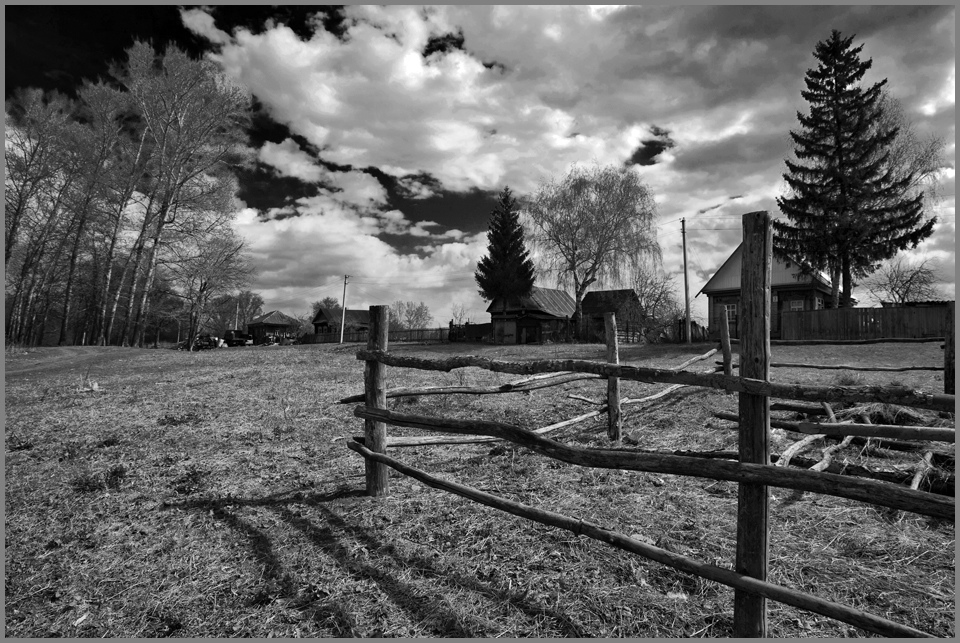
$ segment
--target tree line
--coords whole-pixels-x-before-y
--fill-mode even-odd
[[[184,336],[192,337],[209,318],[212,304],[226,305],[222,297],[245,287],[252,273],[242,240],[232,228],[236,189],[233,168],[245,162],[244,145],[251,101],[246,90],[230,83],[211,61],[195,60],[172,45],[159,55],[149,43],[137,42],[126,53],[126,60],[111,66],[109,78],[83,82],[75,98],[31,88],[19,91],[6,103],[5,210],[6,342],[32,345],[56,337],[56,343],[141,346],[165,324],[182,323]]]

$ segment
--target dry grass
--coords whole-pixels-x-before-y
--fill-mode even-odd
[[[355,345],[231,349],[198,353],[111,349],[46,349],[6,353],[6,636],[13,637],[76,636],[145,637],[271,636],[538,637],[714,637],[731,635],[733,591],[565,532],[507,516],[401,477],[391,477],[392,495],[378,500],[363,497],[363,461],[344,446],[344,439],[362,433],[362,425],[338,399],[362,390],[362,364],[354,358]],[[771,507],[771,581],[873,612],[946,638],[954,635],[954,525],[814,494],[802,496],[774,489]],[[698,559],[730,567],[734,558],[736,484],[692,478],[577,468],[500,443],[397,449],[394,456],[435,474],[519,501],[592,521]],[[625,431],[645,449],[735,450],[737,434],[711,415],[714,410],[736,411],[737,397],[686,388],[645,408],[625,408]],[[574,383],[529,394],[411,398],[389,402],[413,413],[492,419],[536,428],[589,410],[569,393],[600,399],[606,386],[600,381]],[[936,344],[773,348],[777,361],[825,363],[934,364],[943,357]],[[397,346],[395,351],[421,354],[467,352],[508,359],[602,357],[602,346]],[[863,632],[829,619],[770,602],[770,635],[778,637],[864,636]],[[492,384],[517,378],[470,369],[448,374],[387,369],[393,385]],[[668,367],[710,346],[623,347],[622,361]],[[861,384],[902,383],[937,392],[943,386],[937,373],[863,373]],[[604,417],[550,435],[581,446],[606,446]],[[775,368],[773,380],[835,384],[838,374]],[[835,457],[878,466],[912,466],[920,455],[881,460],[850,448]],[[623,382],[623,396],[638,397],[658,391],[663,385]],[[796,438],[776,429],[773,450],[779,451]],[[392,435],[416,435],[416,430],[390,428]]]

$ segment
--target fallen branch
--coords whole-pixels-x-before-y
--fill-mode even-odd
[[[702,355],[694,357],[673,368],[672,370],[679,371],[692,364],[698,361],[704,360],[717,353],[719,349],[715,348]]]
[[[359,444],[351,442],[347,446],[364,457],[384,464],[431,487],[446,491],[502,511],[543,524],[564,529],[639,555],[693,575],[846,622],[871,632],[887,636],[931,636],[923,632],[856,609],[841,605],[712,565],[656,547],[588,522],[534,507],[489,494],[473,488],[437,478],[425,472],[406,465],[392,458],[371,451]]]
[[[866,424],[856,424],[830,425],[822,423],[799,422],[796,427],[799,432],[809,434],[818,433],[826,435],[850,435],[922,441],[930,441],[955,442],[955,429],[951,428],[918,427],[894,425]]]
[[[559,385],[575,381],[591,379],[603,379],[599,375],[560,373],[548,373],[496,386],[460,386],[413,388],[401,388],[393,389],[387,392],[387,398],[438,395],[461,394],[481,395],[522,392],[530,391]],[[357,394],[340,399],[338,403],[343,404],[361,402],[365,400],[364,394]]]
[[[953,520],[955,508],[954,501],[935,494],[905,489],[868,480],[853,480],[837,475],[774,467],[764,464],[718,461],[656,454],[630,453],[607,449],[589,449],[562,444],[516,426],[488,421],[441,418],[400,414],[392,411],[358,406],[353,410],[356,417],[403,426],[457,434],[480,435],[503,438],[549,457],[572,464],[592,467],[684,475],[796,489],[837,496],[872,504]]]
[[[779,402],[771,403],[770,411],[788,411],[802,413],[809,415],[825,415],[825,411],[819,406],[795,404]]]
[[[910,489],[917,490],[929,471],[933,469],[931,462],[933,454],[932,452],[928,451],[917,466],[917,470],[912,479],[910,486]]]
[[[815,442],[824,438],[825,436],[821,434],[809,436],[793,444],[783,452],[775,464],[776,466],[785,467],[789,465],[792,457],[800,453]]]

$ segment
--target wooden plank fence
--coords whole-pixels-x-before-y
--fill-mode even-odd
[[[901,308],[845,308],[808,311],[785,311],[781,313],[781,340],[859,340],[889,338],[925,338],[944,337],[946,333],[948,312],[946,307],[905,307]]]
[[[443,342],[449,340],[450,328],[440,328],[431,329],[416,329],[394,330],[388,331],[388,338],[391,343],[412,341],[416,342],[431,341]],[[308,335],[311,339],[301,343],[340,343],[341,337],[339,332]],[[367,343],[370,334],[367,330],[357,332],[344,332],[343,337],[343,343]]]
[[[371,307],[372,328],[366,350],[358,351],[357,358],[366,362],[364,406],[355,407],[354,416],[365,419],[365,435],[346,444],[366,459],[368,495],[388,494],[387,467],[435,487],[524,518],[568,530],[735,589],[734,636],[766,637],[767,631],[766,598],[824,615],[884,636],[930,636],[922,631],[855,609],[767,582],[768,486],[820,493],[948,520],[955,518],[955,498],[894,484],[824,472],[820,466],[807,470],[769,464],[770,397],[810,401],[878,401],[922,408],[954,411],[954,395],[925,393],[900,387],[820,387],[769,383],[771,234],[769,213],[744,214],[744,251],[743,274],[745,313],[743,326],[741,376],[731,376],[730,349],[724,348],[724,374],[683,372],[682,367],[716,353],[716,349],[674,369],[653,369],[617,364],[615,318],[607,321],[611,343],[606,363],[581,360],[551,360],[512,362],[465,356],[431,359],[393,355],[387,352],[386,307]],[[477,441],[479,436],[510,441],[551,458],[582,466],[693,476],[737,482],[740,488],[735,569],[729,570],[681,556],[581,520],[534,508],[436,477],[406,465],[385,453],[390,442],[384,429],[387,424],[461,435],[464,441]],[[512,385],[484,388],[481,393],[506,393],[541,385],[568,382],[576,378],[608,378],[607,407],[580,417],[585,418],[608,412],[610,437],[619,436],[620,406],[632,401],[619,399],[618,379],[674,384],[667,391],[682,386],[708,387],[739,393],[740,461],[668,454],[568,446],[542,436],[552,426],[534,431],[497,422],[400,414],[386,409],[386,397],[412,393],[387,392],[382,369],[384,365],[442,371],[471,366],[498,372],[535,375]],[[889,439],[890,427],[857,425],[857,435],[884,435]],[[419,394],[463,392],[450,389],[422,389]],[[949,429],[941,429],[936,438],[949,441]],[[920,439],[917,434],[897,435],[898,439]],[[355,395],[340,402],[358,401]],[[579,417],[553,426],[567,425]]]

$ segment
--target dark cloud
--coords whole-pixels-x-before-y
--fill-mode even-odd
[[[464,40],[464,36],[461,28],[457,33],[449,33],[438,36],[431,36],[423,50],[422,55],[426,58],[433,54],[438,52],[442,54],[455,50],[463,50]]]
[[[626,166],[635,165],[647,166],[656,164],[656,157],[664,151],[675,146],[675,142],[671,139],[669,130],[653,125],[649,129],[651,133],[655,138],[642,140],[640,145],[625,163]]]
[[[735,135],[718,140],[689,145],[678,148],[673,166],[677,171],[702,172],[710,172],[716,177],[740,174],[748,174],[773,164],[781,164],[790,151],[786,132],[779,132],[774,130]]]

